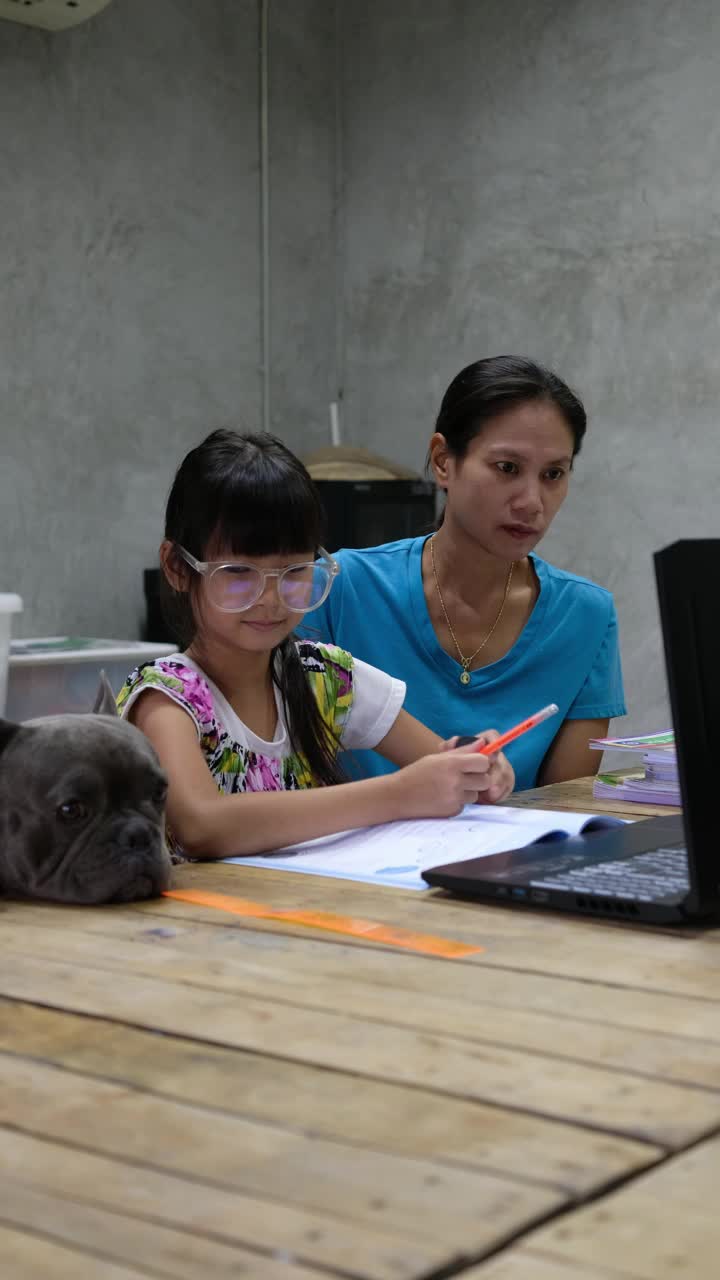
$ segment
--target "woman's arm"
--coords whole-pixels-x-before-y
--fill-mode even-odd
[[[609,719],[567,719],[562,725],[543,760],[538,775],[537,785],[542,786],[596,774],[599,761],[599,752],[588,747],[589,738],[606,737],[609,724]]]
[[[219,792],[201,751],[192,719],[181,707],[156,690],[146,690],[137,700],[128,716],[153,744],[169,781],[167,813],[171,829],[184,851],[194,858],[207,859],[256,854],[338,831],[406,818],[454,816],[465,804],[475,802],[490,773],[490,759],[463,749],[424,756],[394,774],[336,786],[304,790],[264,792],[225,795]],[[433,734],[431,750],[437,752],[437,738]]]
[[[402,767],[424,756],[440,751],[443,746],[443,739],[405,711],[401,709],[388,732],[375,748],[378,753],[396,765]]]
[[[596,774],[599,763],[599,753],[587,747],[590,738],[606,737],[610,718],[626,714],[618,640],[617,618],[612,598],[606,597],[604,606],[606,613],[606,630],[581,689],[570,709],[579,713],[578,718],[569,718],[564,721],[549,748],[538,772],[538,785],[546,785]],[[583,717],[582,713],[599,707],[610,710],[610,717]],[[580,643],[577,636],[574,643]]]

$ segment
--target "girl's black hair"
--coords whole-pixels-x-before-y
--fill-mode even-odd
[[[316,552],[323,541],[324,515],[318,493],[304,465],[279,439],[269,434],[242,434],[229,430],[216,430],[186,455],[175,476],[167,502],[164,538],[204,561],[210,547],[237,555],[258,556]],[[345,781],[345,776],[336,760],[338,740],[322,719],[291,634],[274,650],[271,659],[272,678],[281,692],[292,750],[305,756],[315,780],[323,786]],[[182,646],[188,647],[197,631],[189,592],[175,592],[161,574],[162,603],[167,623]]]
[[[552,371],[525,357],[507,355],[482,359],[467,366],[451,382],[444,395],[434,430],[444,436],[450,453],[459,459],[464,456],[470,443],[480,432],[484,424],[512,407],[535,400],[549,401],[554,404],[563,416],[573,436],[573,458],[579,452],[587,425],[586,412],[578,396]]]

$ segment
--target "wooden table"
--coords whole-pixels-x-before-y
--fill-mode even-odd
[[[177,885],[243,896],[277,909],[328,910],[478,945],[484,949],[463,959],[437,959],[284,921],[255,919],[170,899],[130,907],[75,909],[5,903],[1,910],[3,950],[0,972],[0,1271],[3,1280],[124,1280],[152,1278],[294,1280],[415,1280],[455,1276],[468,1280],[715,1280],[720,1270],[717,1178],[720,1158],[720,934],[661,930],[457,902],[444,897],[225,865],[180,867]],[[518,796],[518,803],[593,808],[587,782]]]

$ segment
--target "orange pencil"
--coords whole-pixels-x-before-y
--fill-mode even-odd
[[[501,735],[496,740],[478,747],[478,752],[486,756],[493,754],[501,750],[512,741],[550,717],[558,713],[559,709],[556,704],[550,704],[540,710]],[[468,744],[472,739],[464,737],[459,739],[458,745]]]

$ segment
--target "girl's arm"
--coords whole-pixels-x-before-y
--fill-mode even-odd
[[[167,815],[170,827],[186,854],[201,859],[257,854],[342,830],[406,818],[447,817],[459,813],[464,804],[476,802],[487,782],[491,760],[465,748],[439,753],[437,736],[430,734],[429,753],[391,775],[326,788],[224,795],[219,792],[200,749],[194,724],[188,714],[161,692],[146,690],[133,706],[128,716],[151,741],[169,780]],[[421,738],[413,738],[420,750]]]
[[[420,722],[401,709],[390,730],[375,749],[385,758],[402,767],[432,753],[454,749],[455,738],[446,742]],[[488,757],[490,769],[478,780],[477,803],[496,803],[508,797],[514,788],[514,772],[502,751]],[[488,742],[499,736],[495,730],[488,730],[479,735],[479,740]],[[462,749],[473,751],[472,747]]]
[[[587,776],[597,773],[601,757],[599,752],[588,747],[588,739],[606,737],[609,724],[609,719],[568,719],[562,724],[543,761],[539,771],[537,785],[541,786]]]

